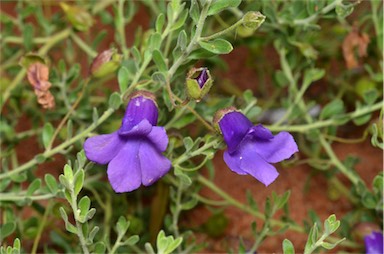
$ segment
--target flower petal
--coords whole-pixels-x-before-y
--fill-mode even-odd
[[[245,172],[246,172],[254,177],[261,182],[266,186],[270,184],[277,178],[279,174],[274,166],[270,164],[267,162],[253,150],[252,152],[250,151],[241,155],[243,155],[240,161],[240,168]]]
[[[147,96],[141,95],[132,98],[129,102],[127,106],[126,111],[122,123],[121,129],[123,133],[129,132],[134,126],[136,126],[145,119],[149,122],[152,126],[157,125],[158,115],[158,111],[157,107],[155,103],[152,99]]]
[[[123,145],[123,141],[118,136],[117,132],[112,132],[114,133],[108,134],[100,135],[88,138],[85,142],[84,147],[85,154],[88,160],[95,162],[99,164],[106,164],[112,160],[116,156],[120,149]]]
[[[140,162],[141,168],[141,180],[144,186],[148,186],[154,183],[168,172],[171,167],[171,162],[164,156],[161,153],[151,142],[147,141],[143,141],[140,146],[139,153]]]
[[[365,244],[366,250],[366,254],[379,254],[383,253],[383,234],[380,232],[372,232],[372,233],[364,237]]]
[[[248,132],[247,135],[251,135],[255,138],[259,139],[260,140],[269,140],[273,138],[274,137],[270,130],[266,128],[260,124],[257,125],[252,127],[251,127]]]
[[[228,167],[234,172],[240,175],[246,175],[247,173],[243,171],[240,167],[240,161],[241,156],[239,152],[233,153],[231,154],[227,151],[225,151],[224,154],[224,160]]]
[[[144,136],[148,135],[151,131],[153,126],[148,122],[149,121],[145,119],[141,121],[141,122],[129,129],[125,129],[123,125],[118,131],[119,135],[122,137],[133,137]]]
[[[255,152],[261,156],[265,160],[270,163],[276,163],[289,158],[295,153],[298,152],[298,147],[291,134],[287,132],[281,132],[273,138],[269,140],[262,140],[257,138],[253,140]]]
[[[235,111],[227,113],[219,120],[219,125],[228,148],[228,152],[231,153],[235,152],[241,142],[247,133],[252,124],[249,119],[247,119],[242,113]]]
[[[168,145],[169,140],[165,130],[164,127],[161,127],[153,126],[151,131],[148,135],[147,137],[156,147],[160,152],[164,152],[166,149]]]
[[[141,171],[139,157],[138,155],[141,141],[137,140],[131,140],[126,143],[118,153],[116,157],[109,163],[107,172],[110,183],[115,192],[119,193],[132,191],[140,187],[141,183]]]

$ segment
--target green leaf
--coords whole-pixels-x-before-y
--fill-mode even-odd
[[[101,242],[97,242],[94,246],[94,253],[105,253],[106,249],[106,247],[104,243],[100,241]]]
[[[54,128],[51,123],[47,122],[49,123],[45,123],[44,128],[43,126],[42,139],[44,147],[44,148],[48,149],[47,148],[51,140],[54,133]]]
[[[157,18],[156,21],[155,25],[156,29],[155,31],[158,33],[161,33],[165,22],[165,15],[162,13],[160,13]]]
[[[120,216],[116,225],[116,229],[118,233],[118,235],[124,235],[129,227],[129,223],[124,216]]]
[[[90,204],[91,204],[90,200],[88,196],[85,196],[81,198],[78,204],[78,208],[80,209],[80,214],[84,216],[87,214],[90,208]]]
[[[336,6],[335,11],[337,15],[341,18],[345,18],[351,14],[353,12],[354,8],[353,4],[345,4],[341,3],[337,5]]]
[[[177,43],[177,44],[183,52],[186,49],[187,45],[187,35],[185,31],[186,30],[182,30],[182,32],[181,30],[178,36]]]
[[[235,8],[239,6],[241,2],[241,0],[214,0],[210,6],[208,12],[208,16],[214,15],[228,8]]]
[[[114,109],[115,110],[119,108],[122,103],[122,100],[120,94],[116,92],[115,92],[113,93],[112,93],[109,99],[109,102],[108,103],[110,108]]]
[[[65,178],[71,183],[73,180],[73,174],[72,167],[67,164],[64,166],[64,170],[63,168]]]
[[[66,230],[69,232],[74,233],[72,234],[77,234],[77,228],[72,224],[68,221],[68,217],[63,207],[60,207],[59,211],[60,211],[61,216],[63,219],[65,223]]]
[[[195,207],[198,203],[198,202],[197,198],[193,197],[191,199],[181,205],[181,209],[184,210],[189,210]]]
[[[161,34],[159,33],[152,33],[150,37],[149,38],[148,49],[149,47],[150,51],[152,51],[156,49],[160,49],[160,48],[162,41]]]
[[[152,74],[151,79],[155,82],[161,83],[162,84],[166,84],[166,78],[164,73],[162,72],[156,72]],[[165,88],[164,91],[166,90]]]
[[[94,227],[89,234],[88,239],[87,239],[91,245],[93,242],[93,240],[96,235],[98,232],[100,228],[98,226],[94,226]]]
[[[73,123],[71,119],[69,119],[67,123],[66,130],[66,138],[67,140],[71,138],[73,134]]]
[[[126,245],[130,245],[132,246],[139,242],[140,239],[138,235],[134,235],[130,237],[125,241],[124,242],[123,244]]]
[[[15,231],[16,227],[16,223],[14,222],[8,222],[0,226],[0,242],[2,242],[6,237],[10,235]]]
[[[186,174],[178,167],[176,165],[174,172],[175,174],[181,181],[185,186],[190,186],[192,183],[192,181],[190,177]]]
[[[282,247],[283,245],[283,253],[286,254],[295,254],[294,246],[293,245],[291,241],[287,239],[284,239],[283,242]]]
[[[186,150],[185,153],[189,152],[193,147],[194,146],[194,142],[191,137],[185,137],[183,140],[184,145]]]
[[[27,190],[26,196],[30,196],[37,190],[41,187],[41,179],[35,179],[29,186]]]
[[[191,114],[193,113],[187,113],[189,114],[184,114],[184,115],[174,122],[173,121],[172,128],[178,129],[181,129],[187,125],[194,122],[196,119],[195,115]]]
[[[187,10],[183,10],[183,11],[180,15],[180,16],[176,22],[171,26],[171,31],[174,31],[182,27],[185,23],[189,13],[188,12]]]
[[[99,119],[99,115],[98,111],[96,107],[93,107],[92,118],[93,123],[96,124]]]
[[[191,4],[190,6],[189,13],[194,23],[197,24],[200,16],[200,12],[199,7],[197,0],[191,0]]]
[[[335,99],[326,105],[323,109],[320,114],[320,119],[324,119],[336,117],[343,113],[344,113],[344,102],[340,99]]]
[[[313,68],[312,69],[308,69],[306,70],[304,75],[303,86],[306,87],[307,87],[312,83],[316,81],[321,79],[325,74],[325,70],[321,69]]]
[[[124,66],[121,66],[118,72],[118,82],[121,95],[122,94],[125,92],[128,86],[129,80],[129,73],[128,69]]]
[[[321,243],[321,246],[326,249],[330,250],[334,248],[339,244],[347,238],[343,238],[334,243],[330,243],[326,242]]]
[[[84,171],[83,169],[79,169],[76,173],[74,177],[74,194],[77,196],[81,190],[83,186],[84,182]]]
[[[223,39],[215,39],[215,40],[208,42],[199,41],[199,45],[206,50],[215,54],[226,54],[230,53],[233,49],[233,47],[230,42],[227,41]]]
[[[155,49],[152,54],[153,54],[153,59],[157,67],[160,72],[164,72],[168,70],[167,65],[165,61],[164,57],[160,51],[156,49]]]

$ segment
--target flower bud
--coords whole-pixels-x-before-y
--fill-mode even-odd
[[[68,20],[73,26],[76,30],[81,31],[87,31],[93,24],[93,19],[91,15],[84,9],[80,7],[73,5],[69,5],[63,2],[59,2],[61,7],[65,13]]]
[[[250,11],[245,14],[243,18],[243,26],[255,30],[260,27],[260,25],[264,22],[266,17],[259,12]]]
[[[192,69],[191,69],[187,76],[186,83],[188,96],[192,99],[199,101],[208,93],[213,84],[213,81],[210,74],[209,70],[206,68],[194,68]]]
[[[122,55],[118,54],[116,49],[112,48],[104,51],[97,56],[93,61],[91,65],[90,70],[91,75],[97,78],[99,78],[115,72],[118,68],[120,65],[122,59]]]

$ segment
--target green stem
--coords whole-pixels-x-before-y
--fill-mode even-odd
[[[90,78],[87,78],[84,83],[81,91],[79,96],[78,96],[76,100],[65,116],[60,123],[56,129],[46,149],[49,150],[50,150],[56,138],[59,133],[70,116],[74,111],[80,102],[84,95],[85,91],[86,88],[90,80]]]
[[[337,5],[341,4],[342,0],[335,0],[335,1],[326,6],[319,12],[315,13],[308,17],[304,19],[294,20],[294,24],[297,25],[307,25],[311,22],[318,18],[319,14],[321,14],[323,15],[334,9]]]
[[[330,158],[332,162],[348,179],[355,185],[359,182],[361,181],[353,172],[346,168],[344,164],[341,163],[341,162],[336,155],[333,150],[329,143],[326,141],[322,134],[319,135],[319,140],[321,144]]]
[[[94,58],[99,54],[95,51],[84,42],[76,33],[72,32],[71,35],[70,35],[73,40],[86,54],[92,58]]]
[[[76,226],[77,230],[77,234],[80,241],[81,246],[84,254],[88,254],[90,253],[87,246],[85,237],[84,236],[82,226],[78,219],[78,209],[79,211],[77,204],[77,196],[76,196],[73,188],[69,190],[70,192],[71,198],[71,202],[70,204],[73,211]]]
[[[82,132],[63,143],[50,150],[46,150],[45,152],[38,155],[36,156],[41,156],[44,158],[49,158],[55,154],[58,153],[71,145],[82,138],[83,138],[87,135],[103,122],[111,116],[114,111],[114,109],[108,108],[110,109],[106,110],[96,123],[94,123]],[[38,164],[39,164],[39,161],[35,157],[26,163],[10,171],[0,174],[0,180],[6,178],[8,178],[13,175],[21,173]]]
[[[36,254],[37,249],[40,241],[43,230],[47,222],[48,215],[52,212],[51,211],[52,202],[50,201],[45,210],[43,217],[41,221],[39,221],[39,225],[37,234],[35,238],[31,252],[32,254]]]
[[[24,192],[22,196],[20,192],[19,195],[15,195],[12,193],[2,193],[0,197],[0,201],[23,201],[27,199],[34,201],[51,199],[52,198],[57,196],[54,194],[48,193],[50,194],[46,194],[31,196],[27,196]]]
[[[299,125],[268,126],[265,126],[274,132],[285,131],[304,133],[308,132],[309,130],[322,128],[325,127],[342,125],[339,123],[341,122],[336,119],[326,119],[328,120],[319,121],[307,124]],[[348,118],[350,120],[373,112],[379,110],[383,108],[383,101],[381,101],[371,106],[367,106],[363,108],[356,109],[354,112],[348,113],[343,116],[338,117],[342,119]],[[342,124],[346,123],[342,120]]]
[[[241,19],[237,21],[237,22],[225,29],[209,36],[203,37],[200,38],[201,41],[209,41],[217,38],[223,36],[223,35],[228,33],[234,30],[240,25],[244,22],[242,17]]]
[[[117,16],[117,20],[119,20],[116,25],[117,25],[116,29],[119,36],[120,41],[120,45],[123,53],[124,59],[128,59],[129,53],[129,51],[127,47],[125,31],[125,27],[124,10],[124,4],[125,0],[118,0]]]

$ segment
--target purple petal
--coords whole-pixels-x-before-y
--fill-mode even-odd
[[[240,166],[243,171],[246,172],[254,177],[261,182],[266,186],[270,184],[277,178],[279,174],[274,166],[265,161],[265,160],[254,151],[251,152],[243,153],[242,159],[240,161]]]
[[[255,138],[259,139],[260,140],[269,140],[273,138],[274,137],[270,130],[266,128],[260,124],[257,125],[250,128],[247,135],[251,135]]]
[[[253,140],[254,148],[256,153],[260,155],[263,159],[270,163],[276,163],[289,158],[295,153],[298,152],[298,147],[294,140],[292,135],[287,132],[281,132],[273,138],[269,140],[262,140],[257,138]]]
[[[88,138],[84,144],[84,149],[86,157],[91,161],[95,162],[99,164],[106,164],[112,160],[116,156],[120,149],[123,145],[123,141],[119,137],[116,131],[112,133],[108,134],[100,135]]]
[[[171,166],[171,162],[164,156],[161,153],[151,142],[146,142],[142,142],[139,150],[139,154],[141,169],[141,180],[143,185],[147,186],[151,185],[163,176],[168,172]]]
[[[203,88],[204,85],[208,79],[207,68],[203,68],[203,69],[196,79],[198,83],[200,88]]]
[[[138,155],[141,142],[138,140],[131,140],[126,143],[118,153],[116,157],[109,163],[107,172],[110,183],[115,192],[119,193],[132,191],[140,187],[141,183],[141,174],[140,161]]]
[[[122,126],[118,131],[119,135],[120,135],[123,137],[131,137],[135,136],[136,137],[140,136],[144,136],[148,135],[151,131],[153,127],[152,124],[145,119],[139,123],[131,128],[127,129]]]
[[[243,171],[240,167],[240,159],[241,155],[237,152],[238,153],[229,154],[228,151],[225,151],[224,154],[224,160],[228,167],[234,172],[240,175],[246,175],[247,173]]]
[[[384,253],[383,250],[383,234],[380,232],[372,232],[372,233],[364,237],[365,244],[366,250],[366,254],[380,254]]]
[[[122,121],[122,125],[120,129],[124,132],[128,131],[141,122],[145,119],[153,126],[157,125],[158,115],[158,110],[156,105],[154,101],[150,98],[146,96],[140,95],[133,98],[128,103],[124,117]]]
[[[164,152],[166,149],[168,145],[168,137],[164,128],[165,127],[160,127],[154,126],[151,131],[147,136],[147,137],[156,147],[160,152]]]
[[[231,112],[227,113],[220,119],[219,124],[221,130],[225,141],[227,145],[229,153],[233,153],[241,142],[247,133],[250,128],[252,127],[252,123],[241,113],[236,111]]]

